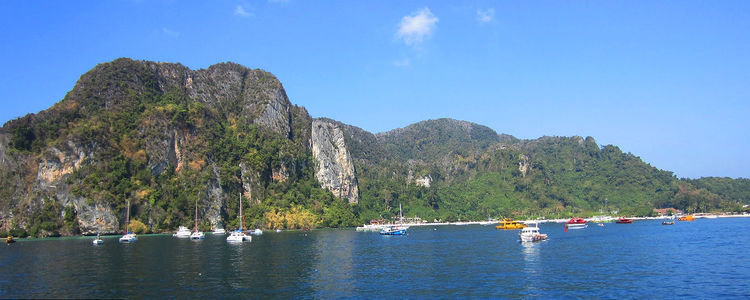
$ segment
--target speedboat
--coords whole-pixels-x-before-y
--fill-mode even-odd
[[[100,237],[98,233],[96,237],[92,242],[94,245],[99,245],[103,244],[103,240]]]
[[[187,238],[191,237],[191,232],[187,227],[183,226],[179,226],[178,230],[177,232],[173,234],[173,237],[183,238]]]
[[[572,217],[569,221],[565,222],[565,230],[572,229],[582,229],[587,228],[587,221],[582,218]]]
[[[238,229],[234,230],[233,230],[227,238],[227,242],[240,242],[238,243],[245,242],[250,242],[251,240],[251,236],[246,235],[242,230]]]
[[[536,223],[529,223],[526,227],[522,228],[519,235],[521,242],[535,242],[545,240],[549,237],[545,234],[540,233]]]
[[[522,223],[517,221],[513,221],[512,219],[506,218],[499,222],[500,224],[496,226],[496,229],[502,229],[511,230],[524,228],[526,225]]]
[[[633,223],[633,219],[623,218],[625,217],[621,217],[617,219],[616,223],[619,224],[628,224]]]
[[[405,235],[406,233],[406,228],[398,226],[390,226],[382,229],[379,233],[382,235]]]
[[[211,233],[217,235],[222,234],[220,235],[226,234],[226,233],[225,229],[221,228],[218,228],[216,229]]]
[[[252,231],[249,231],[250,236],[251,235],[255,235],[258,236],[263,234],[263,231],[260,229],[256,229]]]

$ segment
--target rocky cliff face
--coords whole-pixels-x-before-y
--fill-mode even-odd
[[[199,189],[190,193],[197,198],[201,217],[214,228],[224,226],[227,202],[237,196],[226,187],[241,184],[245,205],[259,205],[264,196],[268,182],[285,182],[300,174],[300,169],[311,168],[294,148],[282,145],[277,150],[259,149],[234,151],[238,153],[253,152],[255,156],[217,158],[206,150],[221,139],[216,132],[230,132],[239,137],[249,134],[238,129],[254,126],[267,133],[252,132],[259,140],[278,139],[284,144],[296,144],[310,152],[314,143],[310,117],[305,109],[291,104],[281,83],[270,73],[232,63],[221,63],[199,70],[191,70],[179,64],[118,59],[98,66],[83,75],[63,100],[49,109],[5,124],[0,132],[0,231],[6,232],[13,228],[30,229],[41,209],[53,210],[49,216],[57,216],[57,223],[45,227],[61,226],[67,207],[71,207],[80,234],[119,233],[124,216],[124,199],[133,200],[133,211],[150,228],[176,227],[175,220],[167,214],[186,219],[185,213],[172,211],[157,202],[161,199],[176,197],[174,201],[187,201],[155,185],[160,176],[175,174],[187,178],[201,179],[197,182],[180,183],[184,188]],[[331,152],[331,143],[317,152],[328,167],[320,173],[324,187],[351,202],[357,202],[358,194],[353,165],[344,145],[341,131],[328,128],[332,133],[318,133],[318,139],[332,138],[341,148]],[[126,195],[111,191],[85,191],[85,186],[105,186],[104,182],[96,183],[98,173],[111,174],[117,166],[124,168],[108,189],[130,190]],[[239,164],[239,170],[222,169],[218,160],[251,160],[255,165]],[[142,163],[151,175],[137,172]],[[279,151],[271,154],[259,151]]]
[[[318,161],[318,167],[315,174],[321,185],[332,192],[336,196],[340,198],[348,199],[350,203],[357,203],[359,200],[359,189],[355,173],[354,165],[350,154],[346,145],[343,130],[335,123],[327,120],[317,119],[312,121],[312,150],[314,158]]]

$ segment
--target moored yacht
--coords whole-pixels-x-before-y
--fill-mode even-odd
[[[173,237],[183,238],[187,238],[191,236],[191,232],[187,227],[183,226],[179,226],[178,230],[173,235]]]
[[[519,239],[520,237],[521,242],[535,242],[545,240],[549,237],[545,234],[540,233],[539,229],[536,223],[531,222],[526,224],[526,227],[522,228],[519,234]]]

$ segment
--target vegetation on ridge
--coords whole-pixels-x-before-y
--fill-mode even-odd
[[[205,78],[198,97],[188,92],[186,79],[163,76],[191,72],[181,65],[149,63],[122,59],[100,65],[82,76],[75,88],[50,109],[5,123],[0,132],[8,138],[7,156],[17,167],[0,169],[0,211],[10,211],[14,218],[2,220],[0,234],[47,236],[78,234],[80,214],[71,203],[77,198],[111,208],[122,223],[127,202],[131,201],[131,217],[139,232],[159,232],[192,225],[197,201],[201,230],[209,230],[208,219],[202,218],[216,199],[213,190],[221,194],[221,219],[227,228],[240,227],[237,200],[244,191],[246,227],[281,228],[346,227],[381,218],[397,216],[400,203],[405,215],[447,221],[485,219],[489,217],[563,217],[611,213],[626,215],[652,215],[652,209],[672,207],[690,212],[743,211],[742,204],[750,203],[750,179],[711,178],[677,179],[671,172],[660,170],[610,144],[600,147],[591,137],[544,137],[534,140],[519,140],[480,125],[448,119],[428,120],[377,136],[355,127],[338,123],[345,132],[345,143],[354,160],[361,201],[353,206],[321,187],[314,174],[317,165],[310,148],[310,117],[303,108],[290,105],[288,134],[260,124],[257,106],[276,100],[267,98],[280,84],[271,74],[227,63],[209,68],[218,77]],[[71,195],[67,199],[36,185],[39,161],[52,157],[51,148],[84,154],[85,159],[63,180]],[[244,90],[237,91],[221,80],[240,80]],[[192,76],[205,76],[195,71]]]

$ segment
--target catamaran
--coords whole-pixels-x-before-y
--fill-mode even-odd
[[[135,242],[137,241],[137,237],[135,233],[133,233],[129,232],[129,217],[130,207],[130,203],[129,200],[127,206],[126,224],[125,229],[125,233],[120,239],[119,237],[119,242],[123,242],[128,243]]]
[[[241,198],[242,195],[240,191],[239,201],[241,229],[237,229],[233,230],[227,238],[227,242],[240,242],[238,243],[245,242],[245,241],[250,242],[252,238],[252,237],[245,234],[244,231],[244,217],[242,211],[242,200],[241,202],[242,196]]]
[[[197,217],[198,211],[197,199],[196,198],[195,213],[195,224],[194,231],[191,233],[190,238],[191,239],[198,240],[203,239],[205,238],[204,233],[198,230],[198,221]]]

